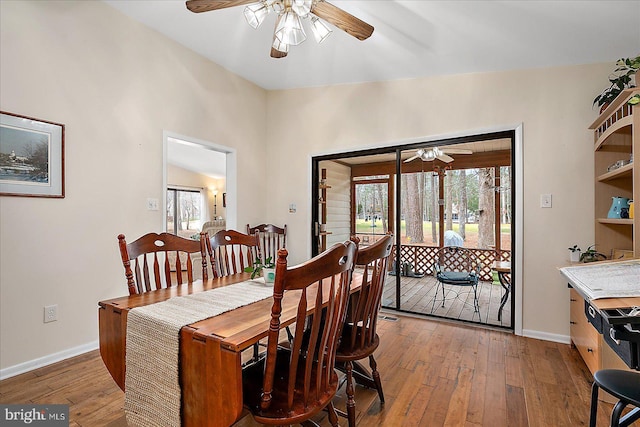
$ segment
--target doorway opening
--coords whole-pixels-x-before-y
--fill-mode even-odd
[[[235,197],[226,198],[227,193],[236,194],[236,161],[235,150],[206,141],[166,132],[164,132],[164,165],[163,182],[164,230],[184,237],[198,239],[200,231],[207,231],[211,234],[218,230],[236,226],[236,203],[226,203],[230,199],[236,201]]]
[[[389,231],[394,234],[395,245],[393,259],[387,276],[382,305],[389,309],[499,327],[514,331],[516,324],[516,296],[515,263],[511,267],[517,248],[515,196],[515,172],[516,130],[509,130],[363,151],[320,156],[312,158],[312,197],[319,202],[312,204],[313,225],[312,229],[313,253],[318,253],[336,243],[357,235],[362,246],[370,244]],[[449,286],[436,278],[436,267],[441,247],[458,246],[469,254],[478,286]]]

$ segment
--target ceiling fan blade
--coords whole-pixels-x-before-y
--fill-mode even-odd
[[[374,27],[359,19],[345,11],[325,1],[317,1],[310,12],[314,14],[360,40],[364,40],[370,37],[374,30]]]
[[[451,149],[443,148],[442,147],[441,152],[449,154],[473,154],[473,151],[469,150],[461,149]]]
[[[415,159],[420,157],[419,155],[415,155],[403,161],[406,163],[413,161]]]
[[[254,3],[257,3],[257,0],[187,0],[186,5],[187,9],[194,13],[198,13],[221,9]]]
[[[451,162],[455,159],[445,154],[440,154],[440,155],[436,157],[438,159],[446,163],[450,163]]]

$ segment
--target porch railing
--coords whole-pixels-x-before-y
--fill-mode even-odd
[[[439,247],[421,245],[417,244],[402,244],[400,252],[401,263],[407,262],[410,263],[414,272],[424,273],[429,275],[433,275],[433,267],[435,263],[435,258]],[[479,280],[492,281],[492,266],[495,261],[511,261],[511,251],[500,251],[500,255],[496,250],[488,249],[464,248],[472,252],[480,267],[480,271]],[[396,253],[394,248],[393,255]]]

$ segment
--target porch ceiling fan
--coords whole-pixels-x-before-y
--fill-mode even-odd
[[[359,40],[365,40],[373,33],[374,27],[356,17],[324,0],[188,0],[185,7],[192,12],[198,13],[245,5],[244,14],[247,21],[254,29],[258,28],[270,12],[278,14],[270,55],[274,58],[282,58],[286,56],[291,45],[298,45],[307,38],[302,23],[303,19],[308,19],[313,33],[318,43],[322,42],[332,31],[324,21],[328,22]]]
[[[446,163],[450,163],[455,159],[447,154],[473,154],[473,151],[469,150],[463,150],[455,148],[442,148],[434,147],[432,148],[419,148],[415,155],[410,157],[403,162],[408,163],[416,159],[422,159],[423,162],[429,162],[437,159]]]
[[[470,150],[459,149],[443,148],[434,147],[429,149],[425,148],[425,149],[422,148],[417,150],[415,155],[403,161],[406,163],[410,162],[418,158],[422,159],[424,161],[432,161],[436,159],[440,160],[446,163],[451,163],[454,159],[447,154],[472,154],[474,153]]]

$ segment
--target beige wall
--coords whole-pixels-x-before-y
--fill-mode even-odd
[[[590,106],[593,98],[603,87],[612,64],[442,77],[274,92],[268,93],[127,18],[100,2],[0,2],[0,109],[66,124],[66,199],[56,200],[20,198],[0,198],[0,370],[93,346],[97,339],[97,301],[122,294],[125,286],[115,238],[119,232],[133,237],[162,227],[162,212],[146,211],[147,197],[162,199],[162,133],[168,131],[237,149],[238,164],[238,224],[269,222],[287,224],[291,261],[303,261],[310,252],[310,159],[312,155],[374,147],[441,135],[469,133],[524,123],[524,329],[526,334],[558,339],[568,336],[567,290],[555,268],[566,260],[568,245],[588,246],[593,241],[593,172],[592,137],[587,128],[597,114]],[[59,304],[59,321],[43,325],[43,305]],[[553,193],[553,209],[539,209],[540,193]],[[297,204],[297,213],[289,213],[289,203]],[[288,126],[280,126],[282,116],[288,118]]]
[[[473,74],[273,92],[268,93],[268,114],[289,118],[288,126],[279,126],[277,120],[269,120],[269,141],[279,141],[270,147],[271,185],[287,190],[272,194],[268,215],[276,222],[287,222],[290,238],[288,244],[291,254],[309,254],[310,240],[307,225],[310,219],[310,156],[315,155],[368,148],[441,135],[481,133],[483,129],[502,128],[523,124],[524,174],[523,328],[524,334],[566,341],[569,332],[568,291],[556,268],[568,258],[567,247],[577,243],[584,248],[593,242],[593,169],[592,136],[587,128],[598,113],[591,108],[592,98],[605,86],[611,63],[585,66],[480,74]],[[542,209],[538,206],[541,193],[553,193],[553,209]],[[298,211],[295,215],[285,213],[284,206],[297,201]]]
[[[163,227],[163,212],[146,210],[147,197],[163,199],[163,130],[233,148],[242,162],[243,173],[238,174],[238,224],[263,221],[263,213],[254,208],[263,205],[265,167],[263,163],[266,92],[97,1],[1,1],[0,8],[0,106],[1,110],[66,124],[66,198],[60,199],[5,197],[0,199],[0,370],[61,352],[65,354],[98,342],[97,302],[127,292],[116,236],[121,232],[132,238]],[[59,321],[43,325],[43,306],[57,303]]]

